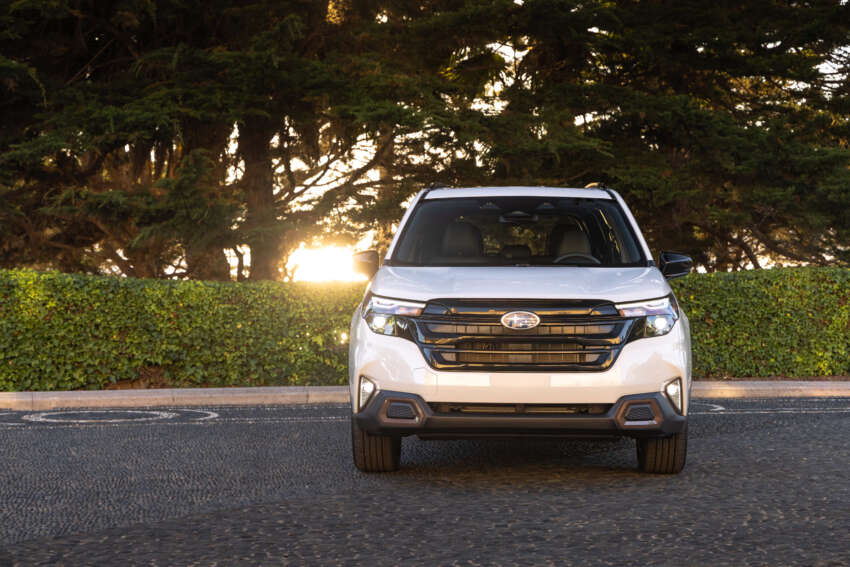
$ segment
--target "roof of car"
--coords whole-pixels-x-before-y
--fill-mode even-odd
[[[560,198],[575,198],[612,199],[611,194],[603,189],[593,188],[572,188],[529,186],[511,186],[507,187],[484,187],[462,188],[443,188],[433,189],[424,194],[425,199],[463,198],[489,196],[496,197],[525,196],[532,196]]]

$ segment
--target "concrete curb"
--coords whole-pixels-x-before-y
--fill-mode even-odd
[[[31,411],[39,411],[60,408],[106,408],[129,407],[242,405],[283,405],[298,404],[349,403],[349,389],[345,386],[290,386],[285,387],[207,388],[47,392],[22,392],[0,393],[0,409]],[[692,398],[768,398],[791,397],[850,397],[850,382],[810,381],[698,381],[693,383]]]
[[[333,403],[348,403],[350,390],[344,386],[289,386],[281,387],[206,388],[125,390],[0,393],[0,409],[35,411],[59,408],[94,408],[176,406],[255,405],[279,405]]]
[[[692,385],[691,398],[771,398],[794,397],[850,397],[850,381],[695,381]]]

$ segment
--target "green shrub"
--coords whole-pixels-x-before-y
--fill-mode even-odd
[[[695,377],[749,376],[818,376],[850,374],[850,270],[838,268],[783,268],[730,273],[694,274],[673,283],[677,297],[688,315],[691,325]]]
[[[347,334],[351,315],[364,290],[364,285],[329,284],[233,283],[145,280],[12,270],[0,272],[0,390],[43,390],[98,389],[119,381],[134,380],[154,371],[166,386],[195,386],[340,384],[345,382],[347,358]]]
[[[161,385],[192,386],[344,384],[346,380],[347,338],[349,319],[364,290],[363,284],[216,283],[212,282],[143,280],[14,270],[0,272],[0,391],[95,389],[153,374],[159,376]],[[801,268],[693,275],[673,283],[678,298],[691,320],[695,377],[746,376],[804,376],[850,374],[850,269]]]

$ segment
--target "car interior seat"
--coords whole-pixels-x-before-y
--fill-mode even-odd
[[[507,245],[502,249],[501,254],[504,258],[509,259],[528,258],[531,256],[531,252],[530,248],[526,245]]]
[[[563,224],[555,227],[550,238],[550,255],[554,258],[573,254],[592,255],[592,250],[590,241],[586,233],[577,224]]]
[[[472,260],[483,259],[483,240],[480,230],[471,224],[466,222],[453,222],[447,226],[443,234],[440,257],[443,259],[451,259],[455,261]]]

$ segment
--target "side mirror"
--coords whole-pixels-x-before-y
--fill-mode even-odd
[[[371,279],[378,270],[379,264],[379,258],[377,250],[367,250],[369,251],[358,252],[353,255],[353,267],[355,272],[365,275],[367,278]]]
[[[688,275],[691,270],[693,262],[689,256],[673,252],[665,251],[660,254],[659,259],[659,268],[665,278],[670,279],[678,278]]]

